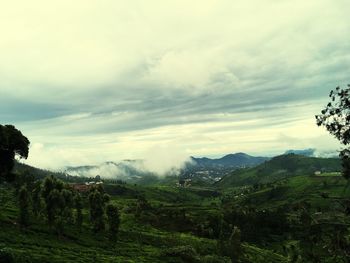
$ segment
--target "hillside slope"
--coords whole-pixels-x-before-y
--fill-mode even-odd
[[[53,175],[58,178],[62,179],[66,179],[66,174],[64,173],[59,172],[55,172],[38,168],[32,166],[16,161],[15,164],[13,172],[16,173],[21,174],[25,173],[28,174],[28,173],[33,175],[37,179],[41,179],[46,177],[47,176]]]
[[[223,177],[220,181],[216,183],[216,186],[223,187],[230,187],[253,184],[266,183],[274,182],[274,181],[299,175],[313,175],[316,171],[327,172],[336,172],[341,170],[341,164],[340,159],[332,158],[320,158],[303,156],[301,155],[289,154],[275,157],[257,166],[252,168],[236,170],[230,174]]]

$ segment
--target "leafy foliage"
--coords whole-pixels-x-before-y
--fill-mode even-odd
[[[94,232],[99,232],[105,229],[105,223],[104,216],[105,210],[104,212],[105,206],[105,201],[108,201],[107,200],[106,196],[102,195],[101,191],[97,189],[93,189],[89,195],[90,215],[90,220],[93,226],[93,228],[92,226]]]
[[[80,193],[77,193],[75,196],[74,201],[76,212],[76,216],[75,221],[77,226],[80,231],[82,226],[83,220],[83,213],[82,215],[83,204],[82,199]]]
[[[288,262],[343,262],[349,255],[349,219],[345,216],[341,206],[343,199],[335,198],[346,180],[336,174],[331,176],[314,176],[314,170],[321,170],[325,173],[339,171],[339,159],[329,159],[309,158],[291,154],[277,157],[255,168],[242,170],[234,174],[236,178],[227,185],[236,188],[196,185],[185,189],[169,186],[148,187],[110,182],[92,188],[89,193],[78,193],[66,182],[82,182],[75,179],[59,175],[65,182],[52,175],[42,180],[43,173],[36,174],[36,169],[17,171],[16,183],[0,185],[0,200],[8,200],[1,204],[0,223],[0,262],[167,262],[177,263],[186,262]],[[90,224],[85,224],[84,219],[85,214],[90,214]],[[18,205],[10,198],[17,197]],[[26,229],[18,228],[17,221]],[[32,211],[35,220],[30,220]],[[91,227],[95,233],[91,235]],[[105,222],[108,226],[105,232]]]
[[[331,90],[329,96],[331,100],[325,107],[321,112],[321,114],[316,116],[317,125],[326,127],[329,133],[338,139],[343,145],[347,147],[340,152],[340,157],[342,158],[343,170],[343,174],[346,179],[350,179],[350,150],[347,146],[350,142],[350,83],[347,88],[336,87],[335,90]]]
[[[237,170],[223,177],[220,181],[216,183],[217,186],[225,188],[230,187],[246,185],[263,184],[272,183],[278,180],[289,178],[301,175],[314,175],[315,171],[330,172],[337,172],[342,169],[340,160],[336,158],[321,158],[309,157],[293,154],[289,154],[285,155],[282,155],[275,157],[268,161],[253,168]]]
[[[73,218],[74,196],[72,190],[66,185],[61,181],[52,176],[45,178],[43,183],[41,192],[45,203],[45,207],[46,215],[48,222],[49,226],[54,226],[57,234],[61,235],[64,231],[64,227],[67,223],[72,224],[73,222]],[[40,203],[40,198],[36,200]]]
[[[27,159],[29,151],[29,146],[30,142],[21,132],[12,125],[0,125],[0,180],[13,181],[14,178],[11,172],[14,166],[15,155]]]
[[[24,186],[22,186],[19,192],[19,212],[20,210],[19,217],[19,221],[22,226],[27,226],[29,225],[30,217],[30,210],[29,212],[30,206],[30,200],[31,198],[26,186],[25,184]]]
[[[110,205],[107,205],[106,212],[108,220],[109,229],[109,233],[111,241],[115,241],[117,237],[117,234],[119,230],[120,222],[120,214],[117,206],[112,204],[108,204]]]

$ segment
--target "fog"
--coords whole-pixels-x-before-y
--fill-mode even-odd
[[[98,175],[106,179],[125,179],[134,177],[138,177],[146,175],[154,175],[160,177],[164,177],[168,175],[179,175],[180,170],[187,164],[191,162],[190,157],[183,151],[180,148],[172,149],[166,146],[161,146],[150,149],[143,160],[127,160],[103,162],[95,165],[77,166],[67,167],[60,170],[74,176],[94,177]]]

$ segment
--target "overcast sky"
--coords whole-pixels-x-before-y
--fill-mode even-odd
[[[81,0],[33,1],[2,1],[0,12],[0,124],[12,123],[31,140],[29,163],[45,168],[55,168],[65,165],[96,163],[111,160],[146,158],[152,156],[159,158],[182,160],[186,156],[219,156],[227,153],[240,152],[264,155],[281,153],[288,149],[316,148],[322,150],[334,150],[339,148],[337,142],[321,128],[316,127],[314,117],[327,102],[329,90],[339,85],[350,83],[350,2],[346,0],[258,0],[254,1],[210,0],[191,1],[173,0],[125,1],[109,0]]]

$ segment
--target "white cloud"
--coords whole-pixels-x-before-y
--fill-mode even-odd
[[[183,162],[186,155],[210,155],[238,151],[257,152],[277,152],[285,148],[315,147],[335,149],[339,145],[321,129],[316,127],[313,118],[326,101],[329,88],[348,82],[350,24],[347,12],[350,6],[348,1],[315,0],[309,1],[277,1],[273,0],[255,1],[186,1],[182,0],[152,1],[70,1],[66,0],[54,1],[35,0],[30,2],[9,1],[1,5],[0,15],[0,121],[15,123],[33,142],[29,162],[42,167],[95,163],[126,158],[141,158],[159,145],[168,145],[161,152],[176,148],[180,150],[163,163],[166,167]],[[284,135],[299,140],[284,140]]]
[[[186,151],[182,150],[179,145],[171,144],[159,144],[147,150],[144,154],[145,161],[144,163],[146,170],[153,172],[159,175],[163,175],[163,176],[172,171],[174,173],[178,172],[182,168],[183,168],[185,163],[190,162],[189,155]]]

